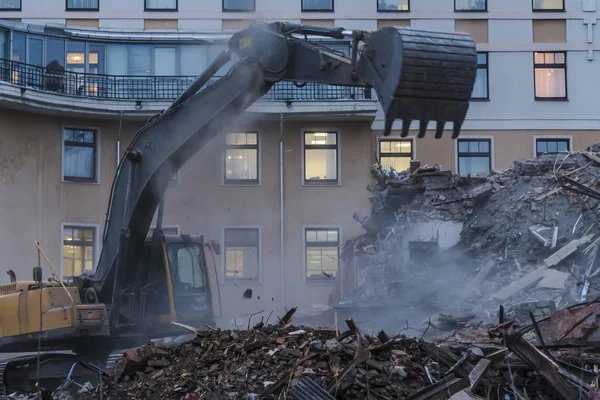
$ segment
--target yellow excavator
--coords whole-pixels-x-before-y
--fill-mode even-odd
[[[54,389],[69,373],[75,361],[100,359],[100,367],[114,350],[137,346],[153,338],[183,334],[171,321],[199,326],[212,323],[213,319],[206,250],[218,253],[218,243],[205,243],[202,237],[163,235],[160,226],[147,238],[151,223],[169,183],[181,166],[211,139],[227,130],[244,111],[280,81],[289,81],[301,87],[307,82],[374,89],[385,119],[384,137],[390,134],[394,120],[401,119],[401,136],[407,136],[413,120],[419,122],[418,138],[425,136],[429,122],[435,122],[435,138],[442,138],[446,122],[452,122],[452,139],[458,138],[468,109],[477,69],[476,46],[469,34],[435,32],[389,27],[373,32],[276,22],[256,24],[232,35],[227,47],[170,107],[154,117],[138,132],[121,161],[112,186],[100,258],[94,270],[63,283],[55,277],[43,280],[40,266],[33,269],[33,280],[12,282],[0,286],[0,352],[39,352],[34,356],[14,357],[1,363],[2,383],[6,391],[31,391],[39,386]],[[314,37],[352,41],[352,50],[350,58],[318,42]],[[209,80],[231,60],[235,64],[226,75],[209,85]]]

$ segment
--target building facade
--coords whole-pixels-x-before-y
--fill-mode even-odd
[[[225,46],[228,36],[254,22],[281,21],[368,30],[389,26],[470,33],[477,43],[479,68],[469,113],[459,140],[434,139],[431,133],[418,140],[414,129],[407,138],[400,138],[398,124],[388,138],[379,137],[384,123],[373,92],[368,90],[309,83],[302,87],[282,81],[248,110],[228,133],[209,142],[178,172],[166,194],[164,222],[168,232],[198,234],[221,242],[222,254],[209,262],[212,283],[220,286],[220,299],[214,301],[220,327],[245,326],[251,313],[280,314],[294,305],[304,312],[313,304],[327,304],[344,272],[338,269],[339,246],[350,237],[363,233],[351,215],[368,213],[369,166],[379,159],[387,168],[405,169],[413,158],[424,164],[439,164],[465,175],[510,167],[515,159],[534,157],[539,153],[581,149],[600,141],[600,113],[595,100],[600,90],[598,51],[600,47],[597,0],[181,0],[0,0],[0,177],[1,227],[6,231],[0,245],[6,267],[15,270],[20,279],[28,278],[36,259],[34,240],[38,240],[65,279],[93,267],[98,258],[110,189],[120,158],[136,133],[152,115],[166,108]],[[350,43],[324,40],[324,44],[348,55]],[[218,75],[228,72],[229,64]]]

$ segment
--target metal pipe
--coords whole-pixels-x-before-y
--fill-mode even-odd
[[[173,109],[193,96],[226,64],[230,61],[231,55],[229,48],[227,48],[218,55],[217,57],[201,75],[178,97],[167,110]]]
[[[123,111],[119,111],[119,126],[117,134],[117,152],[116,156],[117,166],[117,170],[118,170],[120,163],[121,139],[122,126],[123,116]]]
[[[164,195],[163,195],[160,200],[158,210],[156,226],[156,229],[162,229],[163,222],[164,206],[165,201],[164,200]]]
[[[281,315],[284,315],[285,311],[284,286],[285,281],[284,270],[284,190],[284,182],[283,151],[283,121],[284,117],[283,113],[280,113],[279,152],[280,176],[280,301]]]

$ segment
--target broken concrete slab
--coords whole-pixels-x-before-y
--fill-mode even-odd
[[[594,235],[587,235],[577,239],[573,240],[567,244],[550,256],[544,260],[544,264],[549,267],[551,267],[558,264],[572,254],[577,250],[579,246],[589,243],[592,239]]]
[[[524,276],[520,279],[513,282],[492,295],[492,298],[499,301],[505,301],[515,294],[533,287],[540,281],[542,280],[547,272],[548,268],[545,266],[541,266]]]
[[[552,269],[547,270],[542,279],[542,280],[537,283],[536,287],[542,288],[561,289],[565,289],[566,282],[570,275],[569,273],[556,270]]]

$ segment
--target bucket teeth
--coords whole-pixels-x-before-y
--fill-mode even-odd
[[[391,132],[393,125],[394,119],[386,119],[385,121],[385,125],[384,129],[383,136],[389,136]]]
[[[453,127],[452,138],[452,139],[456,139],[459,135],[461,130],[462,124],[462,123],[455,122]]]
[[[412,121],[408,119],[404,119],[403,121],[402,119],[402,126],[401,137],[405,137],[408,135],[409,131],[410,125]]]
[[[425,136],[428,124],[429,121],[425,120],[421,120],[419,126],[418,138],[422,138]]]
[[[444,128],[445,124],[445,121],[437,121],[436,127],[436,131],[435,138],[438,139],[442,138]]]

